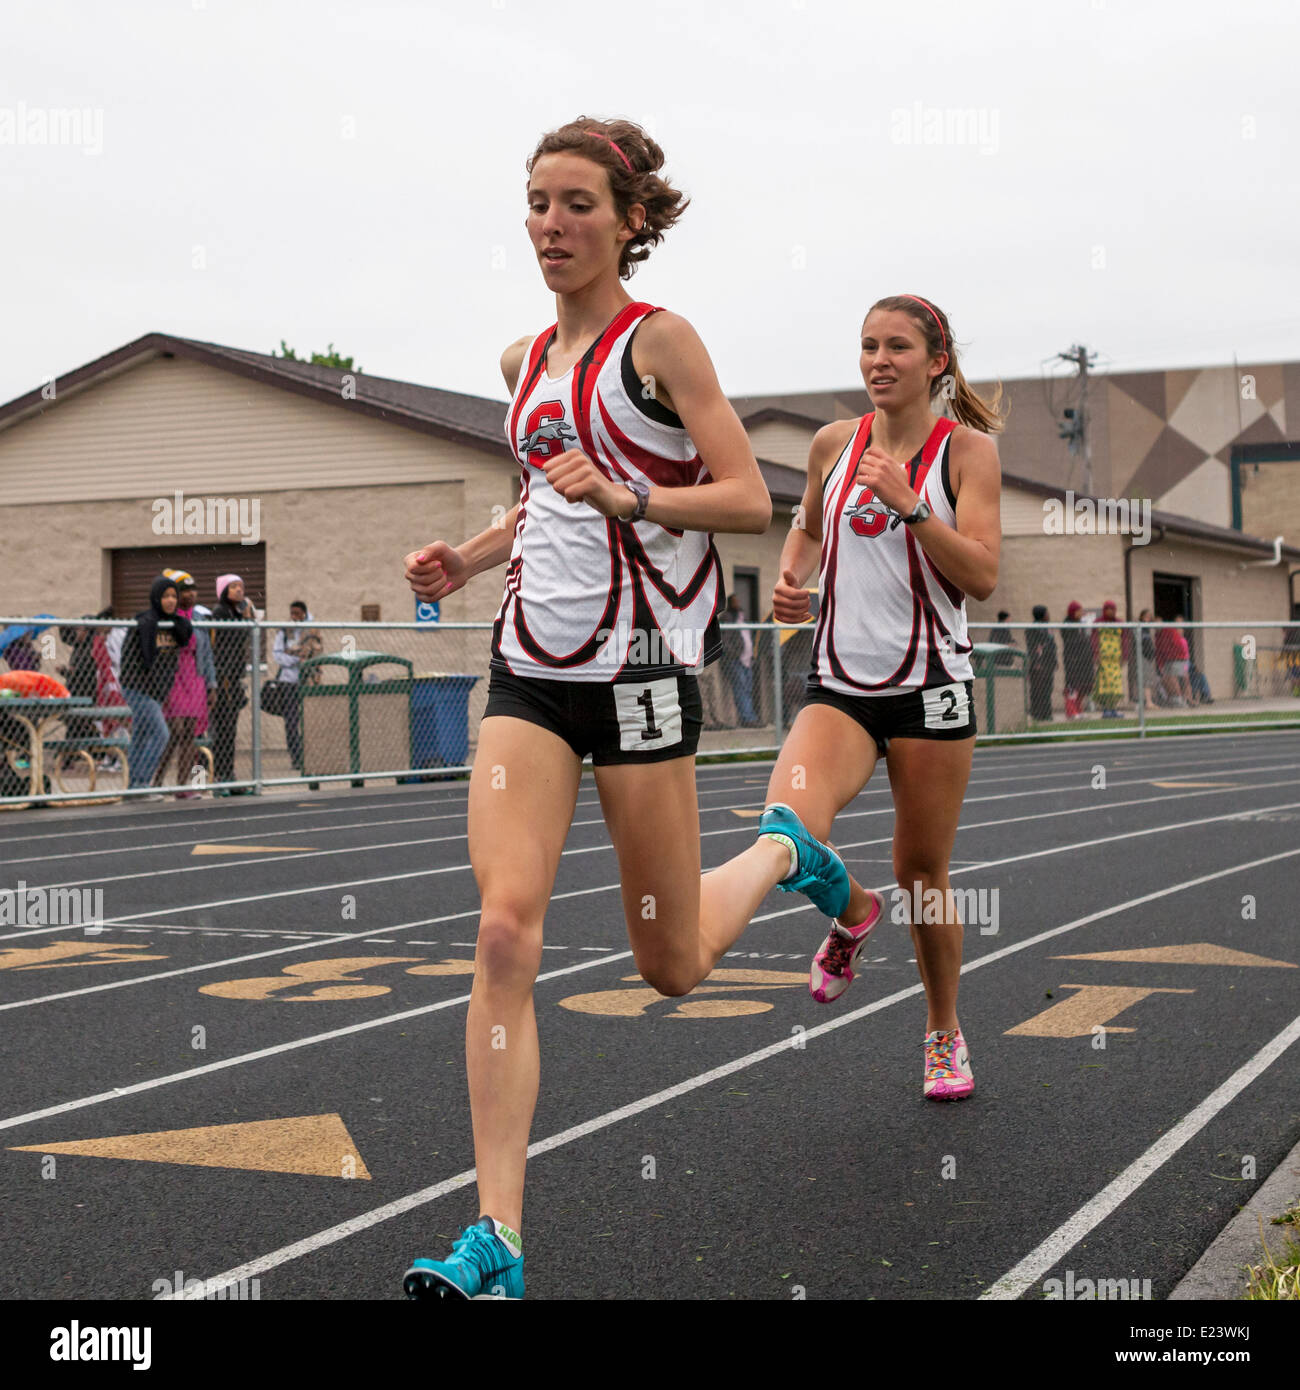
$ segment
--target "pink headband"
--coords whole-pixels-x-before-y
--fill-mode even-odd
[[[595,137],[605,139],[612,147],[623,161],[629,172],[634,172],[633,167],[627,157],[616,143],[609,137],[601,132],[593,130],[587,130],[585,133]]]
[[[943,326],[933,308],[925,301],[914,295],[908,294],[904,294],[902,297],[910,298],[926,307],[934,318],[936,323],[940,327],[941,339],[944,346],[944,350],[947,351],[946,344],[946,336],[944,333]]]

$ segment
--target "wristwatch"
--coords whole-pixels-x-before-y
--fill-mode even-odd
[[[912,513],[901,520],[908,525],[921,522],[931,517],[932,511],[930,507],[924,500],[920,500]]]
[[[639,481],[625,480],[624,484],[635,496],[637,500],[634,511],[627,521],[635,522],[644,519],[649,501],[649,485]]]

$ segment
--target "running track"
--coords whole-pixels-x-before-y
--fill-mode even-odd
[[[1162,1299],[1299,1137],[1300,945],[1294,889],[1300,869],[1300,733],[979,750],[954,853],[953,886],[997,891],[997,932],[968,923],[961,1009],[978,1085],[972,1101],[940,1107],[919,1097],[924,1009],[906,928],[886,921],[873,938],[869,968],[837,1006],[815,1005],[803,981],[826,922],[803,898],[773,892],[707,992],[675,1001],[640,992],[619,909],[615,861],[587,778],[547,916],[545,963],[535,992],[544,1060],[524,1223],[529,1298],[1042,1298],[1045,1278],[1147,1279]],[[0,927],[0,1198],[4,1204],[0,1297],[152,1299],[159,1279],[259,1280],[261,1299],[394,1299],[412,1255],[437,1254],[475,1212],[462,1039],[478,903],[464,843],[466,785],[458,782],[195,804],[13,814],[0,818],[6,886],[102,888],[107,927],[90,937],[74,927]],[[767,782],[765,765],[727,764],[698,770],[705,867],[748,845]],[[892,816],[884,771],[836,823],[835,842],[860,881],[888,889]],[[1184,948],[1185,959],[1097,959],[1150,948]],[[65,1151],[104,1138],[119,1157]],[[184,1139],[172,1132],[257,1124]]]

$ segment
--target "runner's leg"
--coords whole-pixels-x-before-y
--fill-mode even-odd
[[[742,933],[766,895],[790,871],[789,852],[778,843],[762,837],[737,856],[701,877],[698,805],[693,758],[649,764],[618,764],[596,768],[596,781],[606,822],[619,859],[625,916],[637,966],[646,981],[665,995],[683,995],[708,976]],[[770,780],[768,800],[789,804],[816,838],[824,838],[837,811],[860,792],[876,761],[876,744],[854,720],[826,706],[811,706],[800,713]],[[842,923],[856,926],[867,916],[871,900],[856,882]],[[647,833],[647,827],[673,826],[676,834]]]
[[[913,922],[911,930],[919,972],[926,991],[928,1010],[927,1032],[957,1028],[956,1002],[962,957],[962,925],[949,894],[949,861],[973,758],[974,738],[943,740],[897,737],[889,741],[887,765],[895,805],[894,868],[897,881],[910,902],[933,902],[926,891],[938,888],[943,894],[942,922]]]
[[[543,920],[577,797],[582,762],[563,738],[539,726],[513,717],[495,716],[481,720],[468,803],[469,853],[482,904],[466,1033],[466,1054],[481,1212],[521,1232],[526,1149],[539,1083],[539,1054],[532,990],[541,960]]]

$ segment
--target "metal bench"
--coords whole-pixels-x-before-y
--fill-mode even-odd
[[[94,793],[104,771],[98,764],[98,758],[109,756],[118,759],[118,767],[109,773],[121,782],[110,790],[120,790],[128,784],[130,735],[122,731],[110,734],[78,738],[63,737],[43,740],[43,746],[55,786],[62,793],[81,792]],[[78,719],[131,720],[130,706],[88,706],[74,710],[73,716]],[[93,799],[101,802],[109,798],[97,794]],[[66,802],[62,804],[85,804],[80,802]]]

